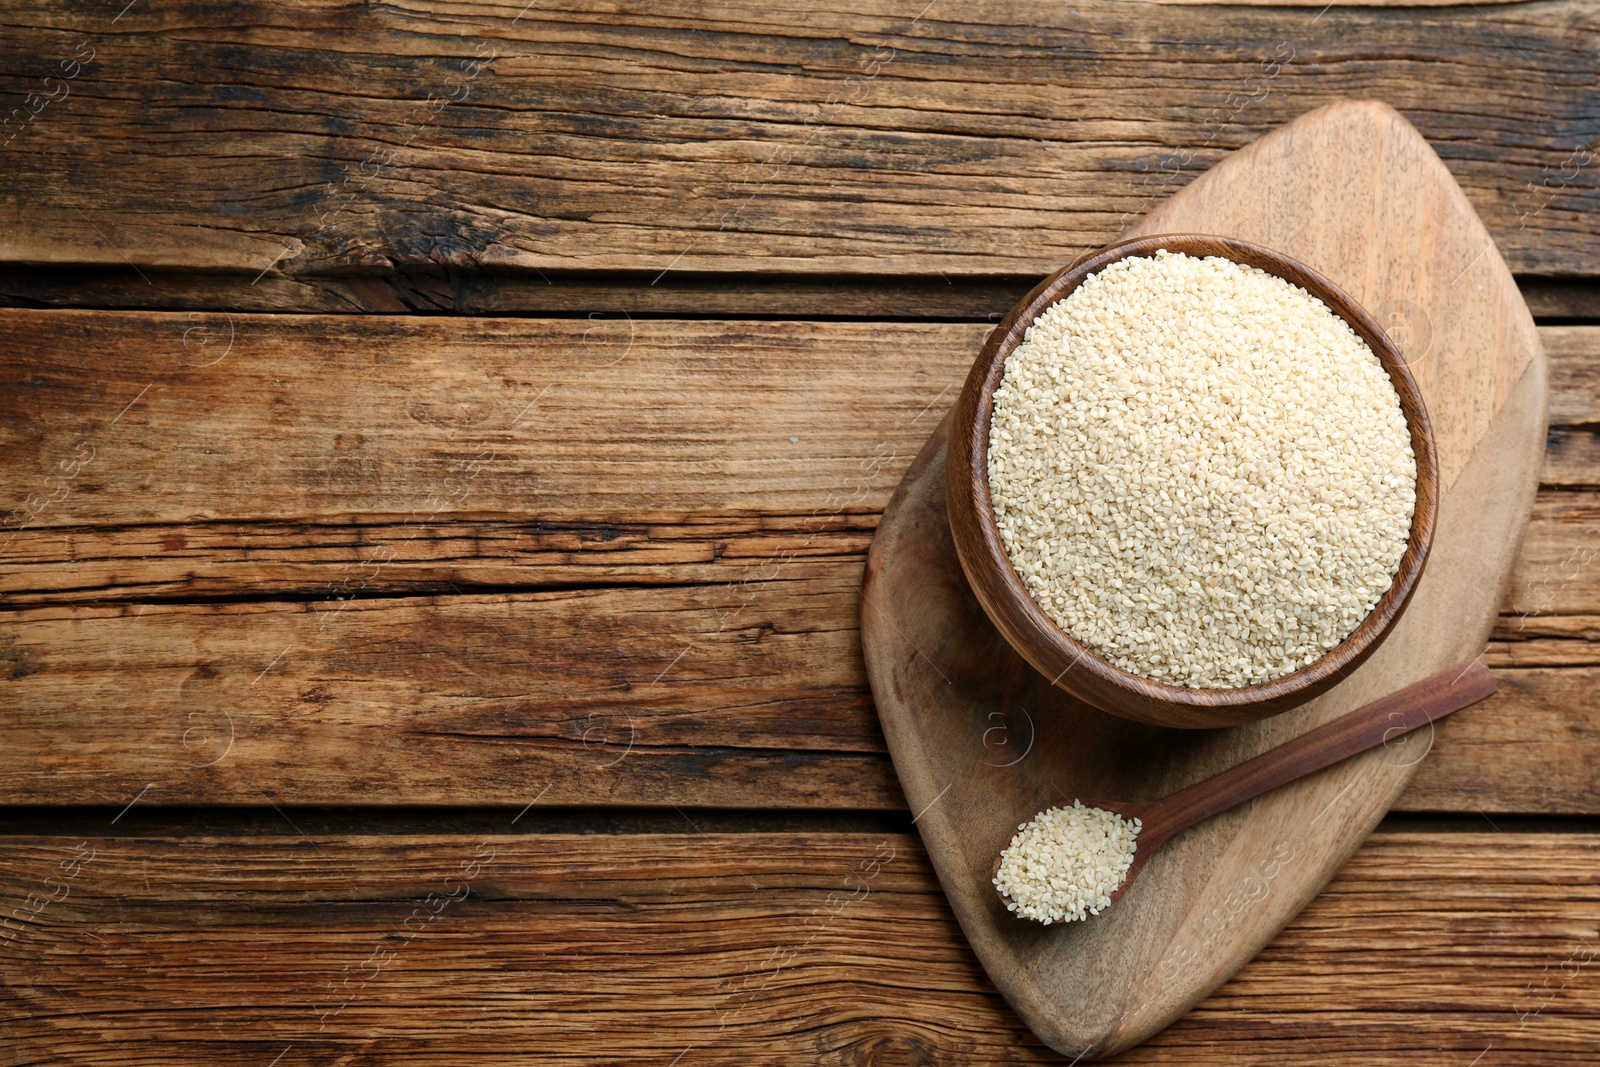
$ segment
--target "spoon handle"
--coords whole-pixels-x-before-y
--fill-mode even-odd
[[[1275,788],[1401,736],[1453,712],[1484,699],[1496,690],[1496,682],[1480,656],[1466,663],[1460,663],[1362,707],[1219,774],[1149,805],[1163,839]]]

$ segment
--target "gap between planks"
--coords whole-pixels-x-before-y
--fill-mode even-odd
[[[681,807],[647,808],[545,806],[535,801],[523,806],[392,806],[266,805],[189,806],[140,803],[132,805],[0,805],[0,838],[53,836],[128,839],[186,839],[196,837],[274,837],[293,832],[315,837],[461,835],[521,837],[532,835],[627,835],[684,836],[754,834],[856,835],[912,834],[915,826],[911,811],[831,810]],[[1374,834],[1559,834],[1600,835],[1600,815],[1569,816],[1396,811],[1385,817]]]
[[[257,279],[241,274],[189,274],[146,268],[143,276],[89,265],[19,268],[0,264],[0,307],[65,310],[227,311],[240,313],[519,316],[578,316],[594,321],[624,316],[692,318],[998,322],[1044,275],[865,275],[832,277],[672,272],[662,280],[647,272],[569,271],[506,273],[483,269],[429,268]],[[1516,280],[1535,320],[1573,324],[1600,319],[1600,278],[1521,275]]]

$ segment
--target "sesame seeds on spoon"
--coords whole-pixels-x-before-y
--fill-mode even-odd
[[[1114,812],[1075,801],[1072,805],[1048,809],[1021,826],[1003,853],[992,882],[1006,900],[1008,909],[1021,917],[1047,923],[1080,920],[1107,907],[1123,883],[1136,855],[1136,838],[1143,825],[1138,818],[1126,819]]]

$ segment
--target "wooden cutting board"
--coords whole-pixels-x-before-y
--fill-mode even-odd
[[[991,863],[1018,823],[1037,811],[1082,796],[1146,801],[1181,788],[1483,649],[1502,598],[1537,486],[1545,435],[1545,365],[1533,322],[1492,240],[1444,166],[1415,129],[1385,104],[1354,100],[1316,110],[1235,153],[1155,209],[1128,234],[1197,231],[1249,239],[1285,252],[1331,277],[1379,319],[1404,351],[1426,399],[1437,437],[1443,495],[1432,556],[1408,612],[1383,646],[1345,682],[1312,703],[1266,721],[1228,730],[1182,731],[1124,721],[1081,704],[1037,675],[994,631],[965,584],[949,536],[944,497],[944,427],[931,437],[894,495],[874,541],[863,591],[862,638],[871,684],[900,781],[952,907],[989,975],[1023,1020],[1045,1041],[1068,1056],[1099,1058],[1136,1044],[1169,1024],[1255,955],[1322,887],[1369,834],[1410,779],[1434,738],[1413,736],[1302,780],[1181,835],[1154,857],[1139,881],[1107,912],[1080,923],[1041,928],[1005,912],[990,886]]]

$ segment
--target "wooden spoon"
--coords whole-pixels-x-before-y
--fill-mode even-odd
[[[1484,699],[1495,691],[1496,683],[1481,657],[1460,663],[1362,707],[1223,772],[1153,802],[1080,801],[1087,807],[1096,807],[1141,822],[1133,861],[1122,883],[1109,899],[1115,903],[1128,889],[1153,854],[1176,834],[1271,790],[1398,737]],[[990,876],[998,875],[1001,859],[997,856]],[[1000,898],[1009,905],[1010,899],[1001,891]]]

